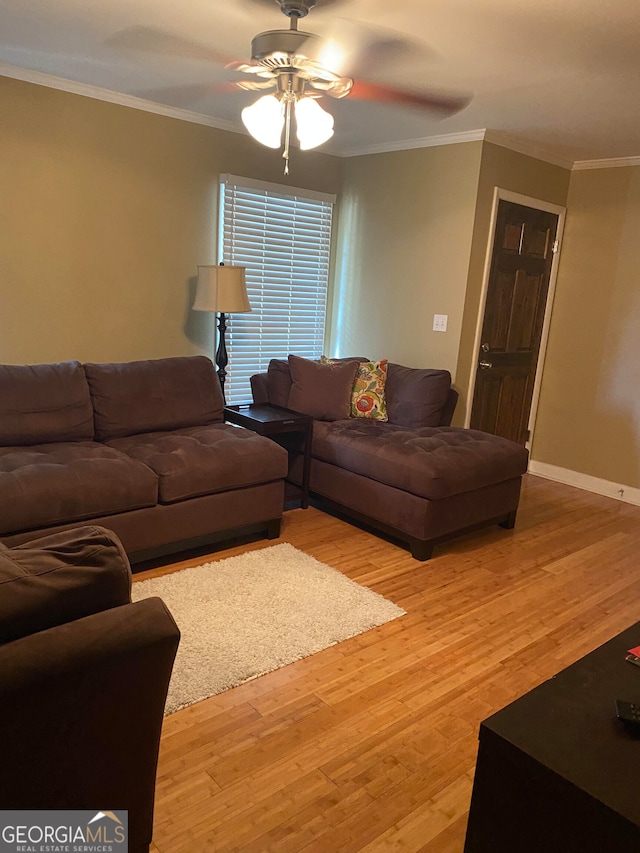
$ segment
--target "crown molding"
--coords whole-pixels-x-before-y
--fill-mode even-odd
[[[406,140],[393,141],[354,148],[336,148],[330,152],[342,157],[350,157],[429,147],[434,147],[473,141],[484,140],[486,132],[483,128],[471,131],[447,134],[437,136],[417,138]]]
[[[34,70],[0,63],[0,75],[79,95],[202,125],[242,134],[244,128],[233,122],[221,120],[192,111],[163,105],[145,99],[96,86],[58,77]],[[341,149],[337,147],[325,146],[325,152],[334,156],[342,157],[357,156],[365,154],[453,144],[463,142],[482,140],[485,133],[484,129],[475,131],[385,143],[354,149]]]
[[[238,133],[242,132],[238,126],[232,122],[218,119],[195,112],[163,105],[131,95],[116,92],[111,90],[58,77],[34,70],[22,68],[6,64],[0,62],[0,75],[43,86],[115,104],[219,129]]]
[[[573,167],[574,161],[561,157],[549,148],[532,143],[524,142],[520,138],[515,138],[503,131],[487,130],[485,134],[485,140],[492,143],[516,152],[569,170]]]
[[[640,156],[574,161],[563,159],[549,149],[514,138],[505,132],[486,129],[477,129],[470,131],[396,141],[351,148],[327,145],[324,149],[326,153],[340,157],[348,157],[440,146],[475,141],[486,141],[569,170],[582,170],[640,166]],[[197,112],[164,105],[138,97],[52,75],[32,69],[27,69],[0,62],[0,75],[11,78],[131,108],[234,133],[245,133],[239,123],[208,116]]]
[[[573,170],[582,170],[612,168],[635,166],[640,166],[640,156],[615,158],[595,160],[585,160],[573,162]]]

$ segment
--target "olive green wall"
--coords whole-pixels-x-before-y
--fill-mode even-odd
[[[460,399],[456,412],[456,423],[463,424],[469,403],[469,387],[472,365],[476,364],[475,338],[481,299],[485,262],[487,254],[495,187],[565,207],[571,171],[485,141],[483,146],[471,250],[459,351],[456,373],[456,386],[460,392]]]
[[[465,419],[470,375],[491,217],[495,186],[563,206],[566,202],[570,171],[488,142],[467,143],[356,157],[344,161],[336,271],[334,316],[330,337],[331,351],[337,354],[360,354],[385,357],[409,365],[448,368],[461,395],[454,422],[461,425]],[[449,315],[446,333],[432,331],[434,313]]]
[[[225,172],[339,194],[334,294],[327,348],[331,353],[383,356],[408,365],[448,368],[462,396],[454,423],[463,424],[495,186],[568,208],[532,453],[533,461],[634,487],[640,486],[640,261],[635,247],[640,229],[640,167],[571,172],[491,143],[474,142],[342,159],[316,152],[294,153],[291,178],[284,179],[280,153],[264,149],[247,137],[1,77],[0,191],[0,363],[33,363],[68,359],[116,361],[213,351],[213,317],[191,311],[197,264],[216,261],[217,176]],[[433,313],[449,314],[448,332],[432,332]]]
[[[336,267],[334,309],[329,348],[334,355],[359,354],[374,358],[385,357],[405,365],[448,369],[455,374],[466,287],[482,147],[480,141],[348,158],[343,161],[343,187],[339,209],[340,223]],[[449,315],[446,333],[432,331],[434,313]]]
[[[532,452],[533,460],[635,488],[640,487],[640,257],[638,246],[640,231],[640,166],[572,172],[569,192],[567,217]]]
[[[333,193],[340,189],[340,160],[317,152],[293,152],[290,179],[283,178],[280,153],[263,148],[247,137],[0,76],[0,191],[0,363],[35,363],[69,359],[114,361],[212,352],[214,335],[213,316],[190,311],[198,264],[216,262],[216,215],[218,175],[225,172]]]

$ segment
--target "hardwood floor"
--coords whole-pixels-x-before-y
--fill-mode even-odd
[[[376,851],[462,853],[480,721],[640,618],[640,508],[527,475],[515,530],[491,528],[438,547],[432,560],[418,564],[402,549],[314,509],[286,512],[282,538],[399,604],[408,615],[166,718],[159,762],[153,853],[199,853],[203,851],[276,851],[280,853],[372,853]],[[201,558],[144,573],[144,577],[207,561]],[[214,554],[213,560],[272,543],[263,542]]]

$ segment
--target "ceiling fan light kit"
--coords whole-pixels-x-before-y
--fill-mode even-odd
[[[283,129],[285,134],[283,156],[285,160],[285,174],[288,174],[288,166],[292,105],[296,123],[296,134],[301,150],[308,150],[319,146],[333,136],[334,117],[321,107],[314,96],[297,92],[294,83],[299,81],[289,80],[287,88],[274,95],[263,95],[252,105],[243,109],[241,115],[243,123],[254,139],[267,147],[278,148],[282,145]]]

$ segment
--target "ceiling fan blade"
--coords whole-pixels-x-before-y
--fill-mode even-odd
[[[271,74],[271,72],[257,62],[253,61],[246,62],[242,61],[233,61],[224,66],[230,70],[237,71],[248,74],[260,75]]]
[[[242,80],[231,83],[224,84],[226,90],[229,91],[239,89],[246,91],[256,91],[270,89],[275,89],[276,85],[275,79],[261,81],[253,80]]]
[[[349,19],[333,18],[318,25],[309,24],[313,36],[304,42],[302,50],[309,58],[340,76],[358,77],[365,76],[374,69],[381,69],[393,64],[415,64],[433,59],[434,53],[428,46],[404,34],[388,28],[376,27]]]
[[[452,115],[464,109],[471,102],[471,95],[450,95],[398,89],[384,84],[355,79],[353,86],[346,97],[357,100],[396,104],[413,107],[439,113],[444,117]]]
[[[115,33],[107,39],[107,45],[119,49],[148,52],[175,57],[199,60],[216,63],[223,66],[234,62],[235,58],[220,52],[208,46],[158,28],[144,26],[140,25],[131,27]]]

